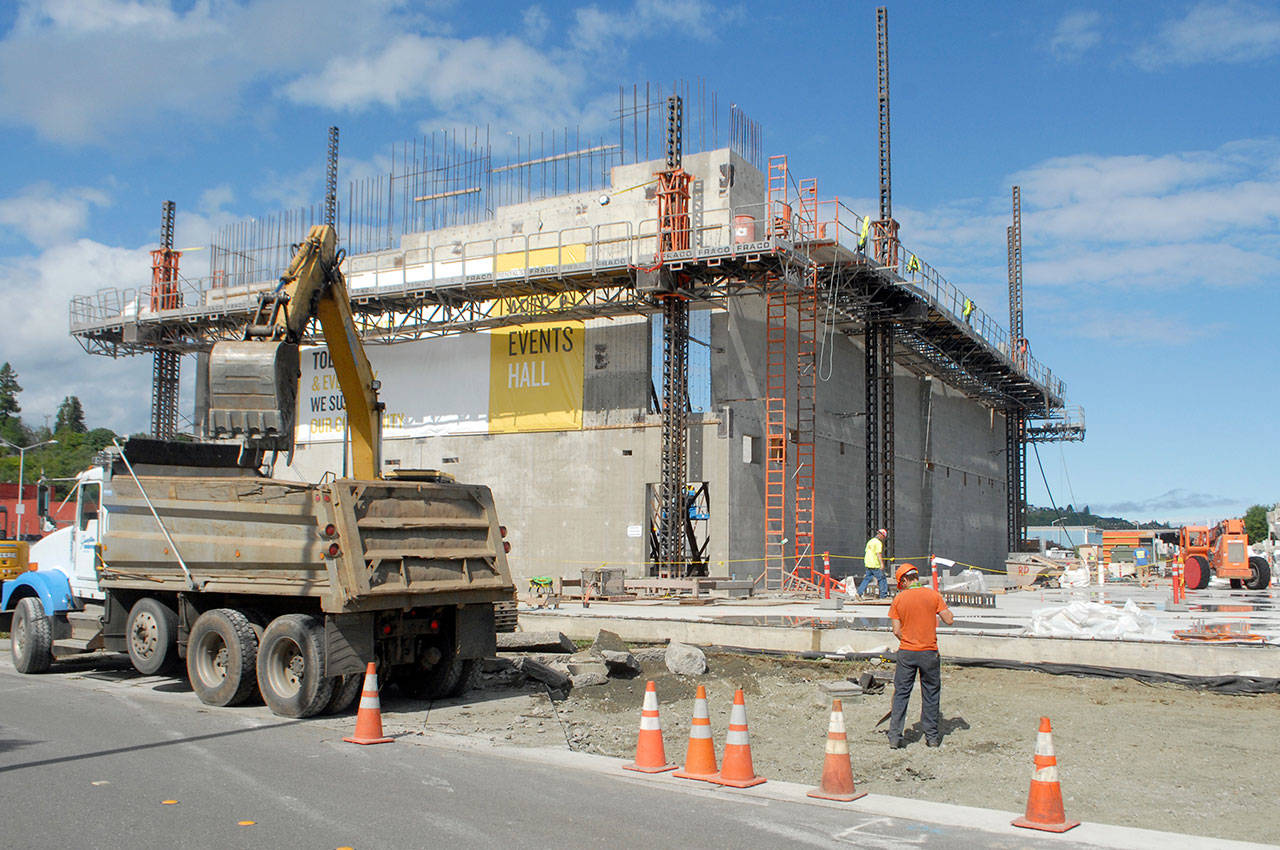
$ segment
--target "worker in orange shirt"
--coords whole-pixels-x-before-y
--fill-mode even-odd
[[[905,747],[902,737],[908,702],[918,674],[920,680],[922,701],[921,721],[927,746],[936,747],[942,742],[939,728],[941,680],[939,655],[936,635],[937,619],[948,625],[955,619],[941,595],[930,587],[920,585],[918,570],[910,564],[903,564],[895,571],[899,592],[894,598],[889,610],[892,632],[899,640],[894,681],[894,692],[888,736],[891,748]]]

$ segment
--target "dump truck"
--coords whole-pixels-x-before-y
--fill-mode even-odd
[[[1242,518],[1224,519],[1213,526],[1182,526],[1178,532],[1178,545],[1183,562],[1184,580],[1188,589],[1203,589],[1207,586],[1212,575],[1228,579],[1232,588],[1258,590],[1268,588],[1271,579],[1270,566],[1265,557],[1249,555],[1248,538]]]
[[[356,332],[332,226],[313,227],[275,291],[264,295],[242,339],[216,343],[210,353],[209,443],[134,439],[107,448],[75,481],[76,520],[30,547],[31,569],[0,587],[0,629],[9,627],[14,667],[27,674],[47,670],[61,652],[104,650],[126,652],[137,671],[150,675],[185,668],[195,694],[206,704],[226,707],[260,697],[274,713],[295,718],[348,708],[359,693],[363,670],[370,661],[406,694],[435,698],[463,692],[480,659],[496,652],[494,604],[509,605],[516,593],[507,564],[508,545],[487,486],[462,484],[436,471],[397,470],[391,477],[381,475],[381,405],[376,381]],[[337,373],[350,424],[353,477],[307,483],[271,477],[275,455],[292,450],[300,341],[312,318],[317,318]]]

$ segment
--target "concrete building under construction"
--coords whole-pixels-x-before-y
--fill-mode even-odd
[[[351,185],[335,216],[347,252],[344,271],[385,404],[383,468],[435,469],[490,486],[513,545],[509,561],[516,577],[571,576],[588,567],[624,566],[629,576],[703,574],[759,579],[775,588],[822,571],[821,552],[830,552],[833,576],[858,572],[863,544],[880,524],[891,530],[891,555],[915,558],[935,553],[969,565],[997,566],[1020,539],[1027,440],[1079,438],[1084,426],[1067,412],[1064,384],[1027,353],[1020,329],[1020,259],[1010,228],[1010,292],[1017,274],[1015,332],[1006,330],[901,243],[888,201],[886,79],[879,218],[819,193],[816,179],[797,179],[785,156],[763,157],[758,125],[698,87],[662,93],[649,86],[620,91],[613,135],[587,139],[572,129],[504,145],[500,162],[487,131],[439,134],[399,146],[389,174]],[[150,289],[101,291],[71,303],[71,331],[92,354],[196,354],[241,332],[260,292],[273,288],[289,250],[320,214],[312,210],[245,223],[215,236],[208,276],[179,278],[175,258],[159,261]],[[310,480],[345,472],[343,403],[319,345],[303,353],[294,454],[277,460],[276,475]],[[199,431],[205,401],[198,376],[193,421]],[[174,376],[156,393],[172,406]]]

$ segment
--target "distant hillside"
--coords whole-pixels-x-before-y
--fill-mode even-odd
[[[1056,512],[1052,507],[1041,507],[1028,505],[1026,522],[1028,526],[1048,526],[1061,519],[1061,524],[1069,526],[1094,526],[1102,529],[1153,528],[1171,527],[1169,523],[1156,521],[1138,523],[1119,517],[1104,517],[1092,513],[1087,505],[1077,512],[1072,505],[1065,506]]]

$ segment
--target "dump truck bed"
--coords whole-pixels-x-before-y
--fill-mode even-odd
[[[147,466],[116,474],[102,495],[107,527],[100,533],[100,586],[104,589],[191,590],[178,558],[179,554],[199,592],[318,598],[322,611],[337,613],[440,604],[478,603],[510,600],[514,593],[489,488],[442,481],[359,481],[345,478],[314,485],[261,477],[250,470]]]

